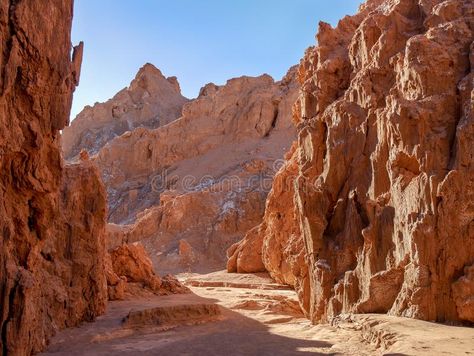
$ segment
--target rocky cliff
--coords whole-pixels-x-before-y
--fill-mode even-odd
[[[294,67],[282,81],[276,82],[267,75],[256,77],[243,77],[230,80],[223,86],[208,84],[202,89],[198,98],[184,105],[182,116],[169,124],[152,130],[141,127],[125,133],[107,144],[93,158],[100,169],[109,194],[109,248],[142,240],[158,270],[164,272],[190,270],[209,270],[222,268],[225,263],[225,250],[249,229],[257,225],[263,214],[265,201],[278,162],[295,138],[295,130],[291,122],[291,108],[297,96],[296,70]]]
[[[78,155],[85,148],[90,154],[95,154],[110,140],[138,127],[155,128],[165,125],[179,117],[183,106],[188,100],[181,95],[179,83],[175,77],[165,78],[157,68],[150,64],[146,64],[139,71],[129,87],[122,90],[106,103],[96,103],[93,107],[87,106],[72,122],[70,126],[64,128],[62,136],[62,148],[66,159],[71,159]]]
[[[315,322],[328,320],[341,313],[386,313],[428,320],[473,321],[474,210],[472,205],[474,181],[472,146],[474,141],[473,91],[474,45],[474,3],[468,0],[368,0],[356,15],[342,19],[336,28],[321,22],[317,37],[318,45],[308,49],[299,67],[299,78],[302,88],[295,109],[298,138],[294,152],[277,176],[290,180],[283,191],[277,177],[269,197],[263,224],[230,250],[229,270],[259,267],[255,259],[261,258],[261,262],[276,279],[295,285],[308,316]],[[259,254],[245,246],[251,244],[258,247]]]
[[[107,293],[104,271],[106,202],[105,191],[96,169],[89,163],[63,166],[59,143],[59,132],[68,122],[73,91],[78,82],[82,55],[82,46],[75,47],[71,62],[71,43],[70,36],[72,13],[72,0],[50,1],[15,1],[1,0],[0,5],[0,263],[0,355],[28,355],[42,350],[51,336],[59,329],[75,325],[84,320],[90,321],[104,311]]]

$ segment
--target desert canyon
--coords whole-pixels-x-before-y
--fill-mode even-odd
[[[178,78],[165,76],[154,64],[145,63],[128,86],[106,102],[87,106],[70,121],[73,92],[79,84],[85,44],[70,44],[74,0],[0,0],[0,355],[294,355],[307,354],[356,355],[474,355],[474,0],[365,0],[356,14],[342,18],[336,27],[320,22],[315,42],[281,80],[267,75],[234,77],[222,85],[206,84],[195,99],[183,97]]]

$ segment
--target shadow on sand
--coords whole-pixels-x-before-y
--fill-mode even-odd
[[[168,305],[189,305],[203,303],[217,303],[215,299],[203,298],[193,293],[184,295],[176,295],[129,301],[111,302],[106,314],[98,318],[96,322],[84,324],[80,327],[64,330],[54,337],[45,355],[171,355],[223,355],[227,356],[240,355],[318,355],[318,348],[328,349],[333,345],[324,341],[296,339],[273,334],[266,325],[226,308],[220,306],[222,315],[218,320],[205,322],[195,325],[182,325],[165,330],[158,331],[154,328],[146,327],[135,329],[125,329],[122,325],[122,319],[132,310],[139,310]]]

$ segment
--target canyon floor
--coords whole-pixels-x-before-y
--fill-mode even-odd
[[[159,355],[296,355],[302,354],[343,355],[474,355],[474,329],[437,324],[410,319],[371,314],[340,317],[331,325],[313,325],[300,313],[295,292],[282,285],[276,284],[265,274],[228,274],[224,272],[217,272],[206,275],[183,274],[178,277],[193,291],[189,294],[151,297],[126,301],[110,302],[107,313],[95,322],[61,332],[53,339],[45,355],[134,355],[138,354]]]

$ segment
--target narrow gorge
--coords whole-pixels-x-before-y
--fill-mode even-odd
[[[86,107],[70,121],[73,94],[80,82],[87,42],[71,45],[74,0],[0,0],[0,355],[298,355],[302,354],[373,355],[468,355],[474,352],[474,1],[470,0],[365,0],[356,14],[343,17],[335,27],[320,21],[315,44],[301,54],[302,60],[279,79],[266,74],[229,79],[225,84],[204,84],[196,98],[186,98],[177,77],[168,77],[153,64],[144,63],[128,86],[107,101]]]

